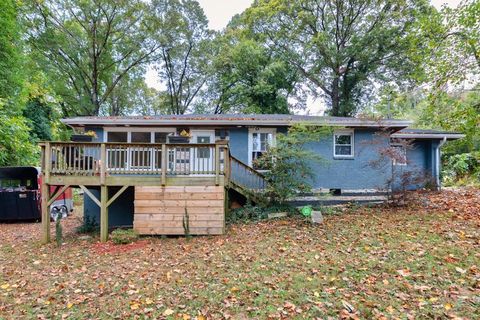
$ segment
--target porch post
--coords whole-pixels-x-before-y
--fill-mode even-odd
[[[108,200],[108,187],[105,185],[101,185],[100,206],[100,238],[101,242],[106,242],[108,239],[108,208],[107,204]]]
[[[48,202],[49,194],[49,187],[44,179],[42,179],[41,188],[41,210],[42,232],[42,244],[46,244],[50,242],[50,219]]]
[[[49,184],[51,160],[50,161],[51,151],[50,143],[48,141],[42,148],[42,176],[40,192],[41,192],[41,210],[42,232],[42,243],[46,244],[50,242],[50,222],[49,207],[48,203],[50,195]]]

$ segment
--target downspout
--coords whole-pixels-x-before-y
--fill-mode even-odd
[[[447,141],[447,137],[445,135],[442,140],[440,142],[436,149],[436,182],[438,190],[442,189],[441,188],[440,175],[440,158],[441,154],[440,149]]]

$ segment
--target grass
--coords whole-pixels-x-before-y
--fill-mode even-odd
[[[323,225],[316,226],[295,218],[230,226],[226,236],[182,238],[141,238],[145,244],[129,251],[112,252],[96,250],[98,239],[80,241],[66,229],[65,244],[59,248],[54,245],[40,246],[35,237],[18,240],[18,227],[0,226],[5,239],[0,246],[0,318],[66,318],[73,319],[96,318],[164,318],[168,319],[267,318],[307,319],[320,318],[449,318],[460,317],[471,319],[480,318],[480,219],[464,219],[454,210],[414,207],[395,209],[354,207],[339,214],[328,216]],[[39,225],[31,224],[23,228],[39,229]]]

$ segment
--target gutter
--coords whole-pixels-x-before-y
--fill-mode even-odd
[[[441,188],[440,173],[440,164],[441,158],[440,160],[441,154],[440,148],[447,142],[447,136],[444,136],[442,140],[438,145],[436,149],[436,155],[437,159],[436,164],[436,181],[437,187],[440,191]]]

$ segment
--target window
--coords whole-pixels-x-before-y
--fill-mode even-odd
[[[128,133],[126,132],[117,132],[111,131],[113,132],[108,132],[107,138],[107,142],[128,142]]]
[[[392,154],[392,159],[393,165],[402,166],[406,166],[407,164],[407,156],[406,147],[402,145],[391,145],[393,151]]]
[[[204,147],[206,148],[198,148],[198,151],[197,158],[202,159],[209,159],[210,157],[210,148],[208,147]],[[197,136],[197,140],[196,143],[203,144],[207,144],[211,143],[210,138],[210,136]]]
[[[339,158],[352,158],[354,155],[354,133],[352,129],[348,131],[338,131],[334,133],[334,157]]]
[[[256,128],[254,129],[250,129],[249,144],[249,164],[255,169],[261,170],[263,168],[259,168],[255,160],[261,157],[268,149],[268,148],[274,144],[275,134],[275,129],[267,129],[263,128],[263,129]]]

